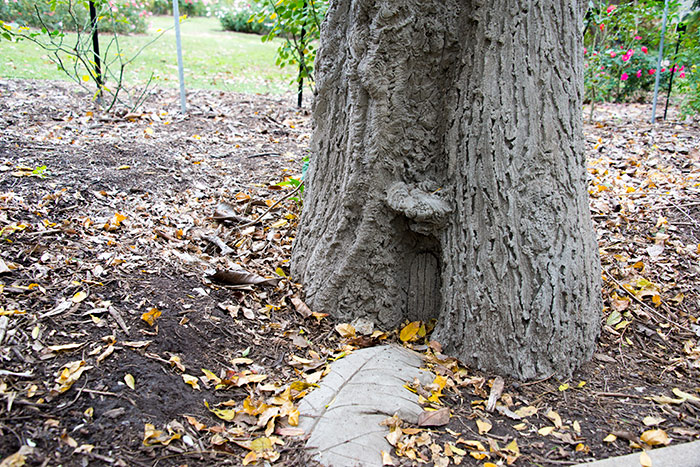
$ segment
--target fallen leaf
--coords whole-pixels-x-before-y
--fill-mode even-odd
[[[514,413],[520,417],[523,418],[534,415],[538,412],[537,408],[533,406],[527,406],[516,409]]]
[[[415,339],[420,329],[421,325],[421,321],[414,321],[405,326],[400,332],[399,337],[402,342],[408,342]]]
[[[305,318],[312,316],[312,312],[308,306],[300,299],[296,297],[292,297],[291,301],[294,306],[296,311]]]
[[[652,467],[652,460],[645,450],[640,455],[640,459],[639,459],[641,467]]]
[[[147,323],[150,325],[148,326],[153,326],[158,318],[162,315],[161,311],[156,308],[152,308],[147,312],[142,314],[141,319]]]
[[[491,430],[492,426],[493,425],[489,422],[481,419],[477,419],[476,422],[479,434],[483,434],[487,433]]]
[[[206,429],[206,425],[196,420],[194,417],[190,416],[185,416],[185,417],[190,424],[198,431],[202,431],[202,430]]]
[[[183,374],[182,377],[183,381],[187,384],[191,386],[196,390],[200,390],[200,388],[198,384],[198,379],[195,377],[187,374]]]
[[[74,303],[79,303],[86,299],[88,295],[87,293],[83,291],[78,291],[70,300]]]
[[[681,399],[685,402],[687,400],[691,400],[696,402],[700,402],[700,398],[697,397],[689,393],[684,392],[677,388],[674,388],[672,391],[674,395],[675,395]]]
[[[613,434],[608,434],[603,440],[603,442],[610,443],[611,443],[617,440],[617,436]]]
[[[557,427],[551,426],[546,426],[548,427],[543,427],[538,430],[538,434],[539,434],[542,436],[547,436],[553,433],[556,428]]]
[[[450,412],[449,408],[444,408],[434,411],[423,411],[419,416],[418,420],[417,425],[421,427],[432,427],[443,426],[448,424],[450,419]]]
[[[344,338],[348,338],[355,337],[356,333],[355,328],[350,324],[346,323],[342,323],[335,326],[335,330],[340,336]]]
[[[382,450],[381,453],[382,461],[382,465],[385,466],[394,466],[396,465],[394,460],[390,454]]]
[[[126,374],[124,378],[124,380],[127,385],[130,389],[135,390],[135,378],[130,374]]]
[[[665,420],[664,418],[651,416],[648,416],[643,419],[644,426],[656,426],[664,422]]]
[[[668,445],[671,441],[665,431],[661,429],[646,430],[640,437],[643,442],[651,446],[664,445]]]
[[[551,420],[554,424],[556,428],[561,428],[563,425],[560,415],[557,412],[549,410],[551,411],[546,414],[547,418]]]

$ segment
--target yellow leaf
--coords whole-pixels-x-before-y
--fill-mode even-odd
[[[394,466],[395,464],[394,460],[390,454],[382,450],[381,452],[382,460],[382,465],[385,466]]]
[[[128,165],[122,165],[118,167],[117,170],[129,170],[131,167]]]
[[[83,75],[82,78],[83,81],[86,82],[90,80],[90,76],[88,75]]]
[[[640,437],[643,442],[651,446],[663,445],[667,445],[671,442],[667,434],[664,430],[658,429],[654,429],[645,431]]]
[[[645,450],[640,455],[640,459],[639,459],[641,467],[652,467],[652,461],[650,457]]]
[[[570,387],[568,383],[563,383],[565,384],[561,384],[558,389],[562,392],[568,390]]]
[[[285,219],[281,219],[270,225],[271,228],[280,228],[287,224],[289,222]]]
[[[692,400],[696,402],[700,402],[700,398],[697,397],[691,394],[684,392],[677,388],[672,389],[673,394],[682,399],[684,400],[682,401],[688,400]]]
[[[187,384],[191,385],[194,389],[199,390],[200,390],[200,388],[198,384],[198,379],[195,377],[190,375],[184,374],[182,376],[184,382]]]
[[[492,424],[487,421],[479,419],[477,419],[476,422],[479,434],[483,434],[487,433],[491,430],[492,426]]]
[[[149,127],[145,129],[144,132],[146,135],[150,136],[154,134],[154,130],[151,128]]]
[[[124,376],[124,380],[127,385],[130,389],[135,390],[135,379],[132,374],[127,374]]]
[[[353,337],[357,334],[355,328],[351,325],[347,323],[341,323],[336,326],[335,329],[341,337],[348,338]]]
[[[253,451],[249,451],[241,464],[245,466],[257,461],[257,454]]]
[[[549,426],[538,429],[538,433],[542,436],[547,436],[551,434],[556,428],[557,427],[552,426]]]
[[[517,442],[515,439],[509,443],[505,448],[505,449],[518,456],[520,455],[520,451]]]
[[[218,377],[212,372],[206,369],[202,368],[201,370],[205,375],[208,381],[216,384],[220,384],[222,380]]]
[[[414,321],[405,326],[401,331],[399,337],[402,342],[408,342],[414,340],[420,329],[421,325],[420,321]]]
[[[610,434],[604,438],[603,441],[607,443],[611,443],[615,441],[616,441],[617,437],[613,434]]]
[[[513,428],[519,431],[521,431],[527,428],[527,424],[523,423],[518,423],[520,424],[513,425]]]
[[[80,291],[76,293],[71,299],[74,303],[79,303],[83,301],[88,296],[86,292],[82,291]]]
[[[179,370],[183,372],[186,370],[184,366],[183,364],[182,366],[181,360],[179,356],[174,355],[172,356],[171,356],[169,360],[168,360],[171,365],[171,367],[175,367]]]
[[[147,312],[142,314],[141,319],[144,321],[150,325],[148,326],[153,326],[158,318],[162,315],[161,311],[156,308],[150,308],[152,309]]]
[[[484,467],[498,467],[498,465],[490,462],[486,462],[483,466]]]

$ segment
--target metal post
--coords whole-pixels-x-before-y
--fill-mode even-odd
[[[97,15],[94,1],[90,0],[89,3],[90,22],[92,30],[93,53],[94,61],[95,78],[98,89],[98,104],[102,104],[103,79],[101,69],[101,63],[99,45],[99,38],[97,20]]]
[[[184,80],[184,71],[182,51],[180,30],[179,9],[179,5],[178,0],[173,0],[173,11],[176,42],[177,51],[178,67],[180,90],[181,113],[186,114],[186,96]]]
[[[673,60],[670,77],[669,84],[667,92],[667,99],[665,104],[664,115],[664,120],[666,120],[668,108],[670,100],[670,96],[672,89],[673,82],[675,71],[676,66],[677,66],[676,62],[679,49],[679,46],[681,42],[682,35],[685,30],[685,25],[681,23],[678,27],[678,37]]]
[[[656,117],[656,109],[657,105],[658,95],[660,80],[660,72],[663,56],[664,40],[667,21],[669,0],[665,0],[664,13],[663,12],[662,28],[659,47],[659,53],[657,62],[656,75],[654,90],[652,112],[651,123],[654,124]]]
[[[305,60],[304,55],[305,46],[304,42],[306,33],[305,26],[302,26],[300,37],[300,42],[301,50],[299,51],[300,59],[298,75],[298,107],[301,108],[303,99],[303,78],[302,74],[305,67]],[[305,0],[303,4],[303,8],[305,11],[307,7],[307,3]]]

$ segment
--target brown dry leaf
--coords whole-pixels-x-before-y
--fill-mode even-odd
[[[556,428],[560,428],[563,426],[562,421],[560,416],[557,412],[553,411],[550,410],[547,414],[547,418],[551,420],[554,424]]]
[[[665,420],[664,418],[651,416],[648,416],[643,419],[643,424],[646,426],[656,426],[664,422]]]
[[[538,434],[539,434],[542,436],[547,436],[553,433],[556,428],[557,427],[551,426],[546,426],[548,427],[543,427],[538,430]]]
[[[291,297],[291,301],[294,306],[296,311],[304,318],[308,318],[312,316],[312,312],[308,306],[300,299],[297,297]]]
[[[450,419],[450,412],[449,408],[444,408],[434,411],[423,411],[419,416],[418,420],[417,425],[421,427],[431,427],[444,426],[448,424]]]
[[[644,432],[640,437],[642,441],[650,446],[667,445],[671,443],[671,441],[665,431],[661,429],[652,429]]]
[[[502,393],[504,389],[504,379],[498,375],[494,380],[492,385],[487,404],[486,409],[489,412],[493,412],[496,406],[496,404]]]
[[[350,324],[346,323],[342,323],[335,326],[335,330],[340,336],[344,338],[348,338],[355,337],[356,333],[355,328]]]
[[[206,429],[206,425],[196,420],[194,417],[190,416],[185,416],[186,420],[198,431],[202,431],[202,430]]]
[[[538,412],[538,408],[531,406],[526,406],[518,409],[514,412],[516,415],[522,418],[528,417],[534,415]]]

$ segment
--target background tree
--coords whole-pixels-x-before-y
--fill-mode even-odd
[[[601,303],[599,259],[588,206],[582,136],[582,3],[560,0],[469,0],[338,0],[329,7],[316,66],[317,96],[314,107],[315,131],[304,211],[292,258],[294,276],[304,284],[309,305],[343,320],[366,317],[385,327],[395,327],[405,319],[438,320],[434,334],[448,352],[481,369],[525,379],[559,374],[568,375],[592,354],[599,328]]]

